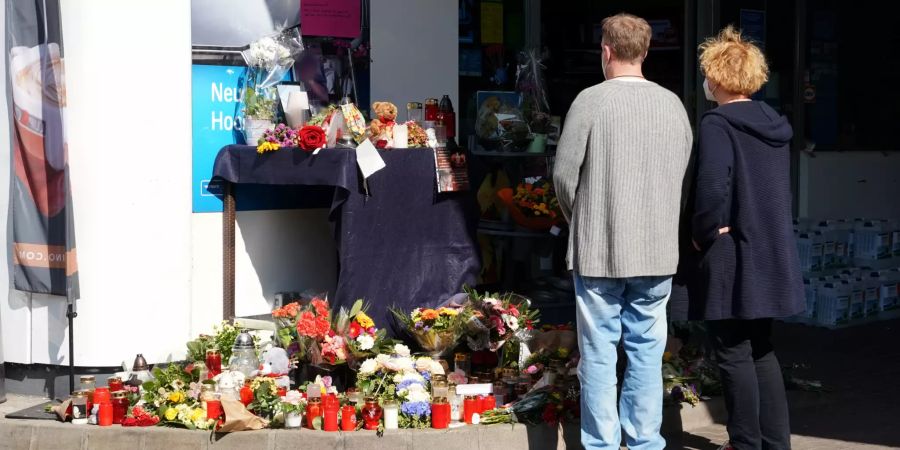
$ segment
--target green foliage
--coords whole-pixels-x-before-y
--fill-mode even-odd
[[[223,366],[228,364],[232,354],[232,349],[234,342],[240,332],[241,331],[226,321],[223,321],[220,325],[214,326],[212,335],[200,335],[198,338],[187,343],[188,356],[191,361],[205,361],[206,353],[208,349],[217,349],[221,353]]]
[[[146,403],[151,404],[155,404],[160,398],[159,389],[171,390],[173,383],[178,382],[183,383],[184,386],[188,386],[192,380],[192,375],[184,370],[184,368],[178,364],[173,363],[163,368],[159,366],[154,367],[152,372],[154,379],[144,382],[142,385],[144,392],[143,398]]]

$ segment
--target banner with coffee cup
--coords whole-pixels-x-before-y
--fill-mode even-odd
[[[6,54],[9,73],[7,91],[9,107],[12,161],[10,210],[9,215],[12,226],[10,249],[13,265],[12,276],[16,290],[77,298],[77,265],[74,238],[71,196],[69,186],[66,136],[65,129],[66,101],[65,75],[58,0],[6,0]]]

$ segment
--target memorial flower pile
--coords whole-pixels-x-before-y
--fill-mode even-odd
[[[415,358],[411,354],[409,348],[401,344],[395,344],[392,354],[379,354],[375,357],[365,360],[360,367],[357,379],[357,388],[366,396],[370,396],[380,399],[382,402],[392,400],[400,403],[399,424],[401,428],[425,428],[430,426],[431,402],[431,389],[430,382],[433,374],[444,374],[444,368],[436,361],[428,357]]]
[[[251,381],[250,388],[253,394],[253,401],[246,407],[256,415],[271,421],[278,412],[282,402],[278,390],[275,379],[270,377],[256,377]]]

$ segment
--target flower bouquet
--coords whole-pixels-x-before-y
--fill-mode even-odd
[[[233,345],[236,338],[240,333],[240,330],[236,328],[225,320],[220,325],[214,326],[212,335],[201,334],[198,338],[186,343],[188,359],[193,362],[205,360],[207,350],[216,349],[220,351],[223,361],[230,361]]]
[[[333,328],[337,334],[342,338],[345,345],[347,355],[346,359],[351,367],[355,370],[362,361],[379,353],[388,352],[393,348],[394,341],[386,337],[386,330],[376,328],[375,322],[367,315],[368,305],[361,299],[355,302],[349,311],[341,308],[335,317]]]
[[[428,357],[413,358],[410,354],[409,348],[401,344],[395,344],[392,354],[380,354],[363,362],[358,373],[357,387],[364,396],[377,398],[382,401],[398,401],[400,405],[399,424],[401,428],[430,428],[431,398],[430,382],[433,374],[444,374],[443,367],[436,361]]]
[[[244,105],[243,109],[244,117],[243,129],[246,143],[257,143],[265,129],[272,127],[276,114],[277,104],[275,87],[292,67],[295,59],[303,49],[302,41],[299,30],[295,28],[259,40],[250,44],[248,49],[241,52],[248,67],[246,82],[242,98]]]
[[[561,210],[551,182],[539,177],[527,178],[524,182],[519,184],[514,191],[510,188],[500,189],[497,193],[498,198],[506,205],[512,218],[518,226],[537,231],[546,231],[563,218]]]
[[[466,287],[465,291],[468,296],[466,309],[470,311],[466,326],[469,347],[474,351],[487,350],[496,352],[509,342],[516,344],[528,341],[531,337],[534,326],[538,321],[539,311],[530,307],[530,299],[512,293],[502,294],[480,293]]]
[[[143,398],[147,412],[155,411],[160,420],[160,424],[167,426],[181,427],[191,429],[210,429],[216,424],[216,420],[208,419],[206,412],[199,403],[200,383],[193,381],[193,376],[181,366],[177,364],[171,364],[164,369],[157,367],[153,370],[154,379],[143,383],[144,393]]]
[[[457,308],[441,307],[436,309],[430,308],[416,308],[408,314],[396,309],[391,309],[392,313],[413,337],[420,346],[434,358],[441,358],[454,349],[462,335],[465,315]]]
[[[253,396],[252,401],[246,407],[256,415],[270,421],[274,419],[276,414],[279,410],[281,402],[275,378],[260,376],[252,379],[250,386]]]

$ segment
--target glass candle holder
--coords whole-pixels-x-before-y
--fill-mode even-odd
[[[209,349],[206,353],[206,358],[205,362],[208,370],[208,378],[213,378],[218,375],[222,372],[222,358],[221,354],[218,350],[214,349]]]
[[[386,430],[394,430],[399,429],[399,405],[396,401],[391,400],[385,401],[382,407],[383,408],[384,426]]]
[[[315,429],[316,419],[322,416],[323,414],[321,399],[319,396],[314,398],[309,398],[306,410],[307,428],[311,429]]]
[[[338,421],[339,403],[335,398],[335,401],[326,401],[323,406],[323,429],[327,432],[334,432],[338,431]]]
[[[87,407],[88,395],[86,391],[81,390],[74,392],[70,398],[72,401],[72,409],[71,413],[72,419],[72,423],[77,425],[88,424],[88,419],[89,411]]]
[[[100,403],[99,406],[97,416],[97,424],[100,426],[111,426],[113,423],[113,406],[109,401],[104,403]]]
[[[351,405],[344,405],[341,410],[341,431],[355,431],[358,423],[356,414],[356,410],[355,406]]]
[[[382,415],[382,409],[375,398],[371,397],[366,397],[362,410],[362,414],[364,422],[364,428],[367,430],[376,430],[380,423]]]
[[[124,390],[117,390],[119,391],[112,392],[113,424],[121,424],[126,416],[129,405],[130,406],[127,394]]]
[[[111,403],[111,393],[109,388],[105,386],[95,388],[92,401],[95,404]]]
[[[451,406],[446,397],[434,397],[431,407],[432,417],[432,427],[436,429],[444,429],[448,428],[451,421]]]
[[[110,392],[112,392],[124,390],[124,384],[123,379],[117,376],[107,378],[107,384]]]
[[[214,394],[206,400],[207,419],[213,420],[217,420],[222,417],[224,412],[223,410],[221,401],[219,396]]]
[[[473,424],[474,416],[475,414],[479,414],[480,403],[477,397],[473,396],[466,396],[463,403],[463,414],[464,420],[466,424]]]
[[[80,377],[80,390],[88,391],[92,393],[96,389],[96,384],[95,377],[91,375],[85,375]]]

